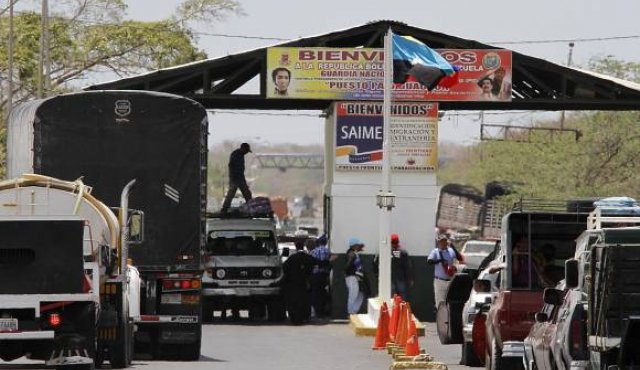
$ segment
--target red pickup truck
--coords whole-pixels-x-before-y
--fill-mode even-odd
[[[575,249],[575,240],[586,227],[587,212],[512,211],[503,218],[501,241],[503,247],[494,263],[495,269],[499,271],[498,285],[499,291],[488,312],[486,320],[485,365],[487,369],[522,369],[522,358],[524,354],[523,342],[535,321],[535,313],[539,311],[543,304],[543,290],[547,287],[553,287],[564,278],[564,262],[573,256]]]

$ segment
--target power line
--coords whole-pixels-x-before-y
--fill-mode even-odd
[[[271,116],[294,117],[305,117],[322,118],[321,114],[301,113],[284,113],[264,112],[242,111],[229,111],[211,110],[209,111],[215,114],[222,114],[243,115],[266,116]]]
[[[229,38],[252,39],[265,40],[276,41],[286,41],[290,39],[284,39],[286,38],[264,37],[260,36],[238,35],[225,34],[201,32],[196,31],[192,34],[204,36],[219,37]]]
[[[608,37],[586,38],[560,39],[532,40],[510,41],[489,41],[486,43],[497,44],[535,44],[556,43],[579,42],[585,42],[608,41],[612,40],[635,39],[640,38],[640,35],[627,35],[625,36],[614,36]],[[194,34],[199,35],[215,37],[250,39],[283,41],[287,41],[291,39],[272,37],[268,37],[245,35],[237,35],[201,32],[195,31]]]
[[[610,41],[611,40],[635,39],[640,38],[640,35],[629,35],[625,36],[613,36],[609,37],[587,38],[561,39],[534,40],[508,41],[490,41],[487,43],[498,44],[536,44],[557,43],[580,42]]]
[[[592,42],[618,40],[635,39],[640,39],[640,35],[625,35],[621,36],[598,37],[586,38],[554,39],[529,40],[508,41],[488,41],[486,43],[507,45],[508,44],[540,44],[557,43],[580,42]],[[193,31],[194,35],[229,38],[266,40],[277,41],[286,41],[293,40],[288,38],[274,37],[259,36],[236,34],[210,33],[209,32]],[[127,28],[144,28],[144,26],[131,24],[113,23],[83,22],[87,25],[102,26],[117,26]],[[128,20],[124,22],[139,22],[134,20]],[[7,10],[3,9],[1,14]],[[155,23],[161,23],[161,21]]]

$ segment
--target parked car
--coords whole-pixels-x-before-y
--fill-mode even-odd
[[[463,334],[463,339],[461,357],[461,364],[469,366],[481,366],[484,360],[483,356],[478,356],[474,350],[474,338],[473,334],[475,317],[482,314],[481,312],[484,306],[491,303],[498,290],[496,283],[499,274],[491,271],[491,267],[487,267],[479,273],[478,279],[474,280],[472,290],[469,298],[464,307],[462,312]],[[480,334],[484,335],[484,331]]]
[[[445,301],[440,303],[437,309],[436,316],[436,327],[441,344],[459,344],[463,343],[463,325],[464,321],[463,308],[465,304],[468,300],[472,290],[473,280],[469,274],[463,273],[457,273],[452,279],[449,285],[445,299]]]
[[[589,353],[587,343],[587,308],[585,303],[586,299],[586,294],[579,289],[569,289],[564,297],[564,299],[557,315],[557,322],[556,329],[552,337],[552,345],[551,350],[554,360],[556,369],[561,370],[584,370],[590,368],[589,363]]]
[[[469,240],[465,242],[460,251],[464,257],[464,261],[458,265],[458,271],[469,273],[473,277],[477,276],[480,264],[490,253],[494,251],[495,245],[495,241],[483,240]]]
[[[524,340],[525,356],[524,364],[527,370],[551,370],[555,369],[555,362],[552,351],[554,345],[555,333],[557,329],[560,308],[564,300],[564,280],[557,285],[556,289],[552,288],[545,289],[543,297],[544,304],[539,312],[535,313],[535,323],[532,327],[528,335]]]

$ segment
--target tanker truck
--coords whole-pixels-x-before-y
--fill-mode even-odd
[[[141,243],[142,213],[128,210],[127,199],[133,180],[122,191],[121,206],[116,214],[103,203],[91,195],[91,188],[80,181],[69,182],[38,175],[25,175],[19,178],[0,182],[0,300],[0,360],[12,361],[23,356],[36,360],[44,360],[46,365],[62,369],[90,369],[108,359],[112,368],[127,368],[132,358],[133,319],[139,315],[137,308],[140,279],[136,269],[126,263],[128,243]],[[128,233],[131,222],[135,223],[132,233]]]
[[[206,110],[193,100],[171,94],[143,91],[91,91],[61,95],[20,104],[12,110],[7,127],[7,173],[10,178],[25,173],[34,173],[65,179],[82,178],[93,187],[93,194],[108,206],[117,206],[122,188],[131,179],[137,179],[130,206],[145,213],[144,241],[131,247],[129,255],[141,276],[139,315],[136,319],[135,344],[136,357],[145,359],[198,360],[200,356],[201,336],[201,278],[203,271],[201,256],[205,243],[207,148],[208,123]]]

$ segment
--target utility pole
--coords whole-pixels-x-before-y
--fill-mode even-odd
[[[8,47],[8,95],[7,112],[6,116],[8,117],[11,111],[13,103],[13,63],[14,41],[14,0],[9,0],[9,24]]]
[[[50,68],[49,51],[49,21],[48,0],[42,0],[41,21],[40,47],[39,54],[38,88],[37,93],[39,98],[43,98],[50,88],[49,77]]]
[[[570,42],[569,45],[569,51],[568,56],[567,65],[569,68],[572,64],[572,56],[573,48],[575,44],[572,42]],[[560,129],[564,129],[565,115],[565,111],[562,111],[561,116]]]

